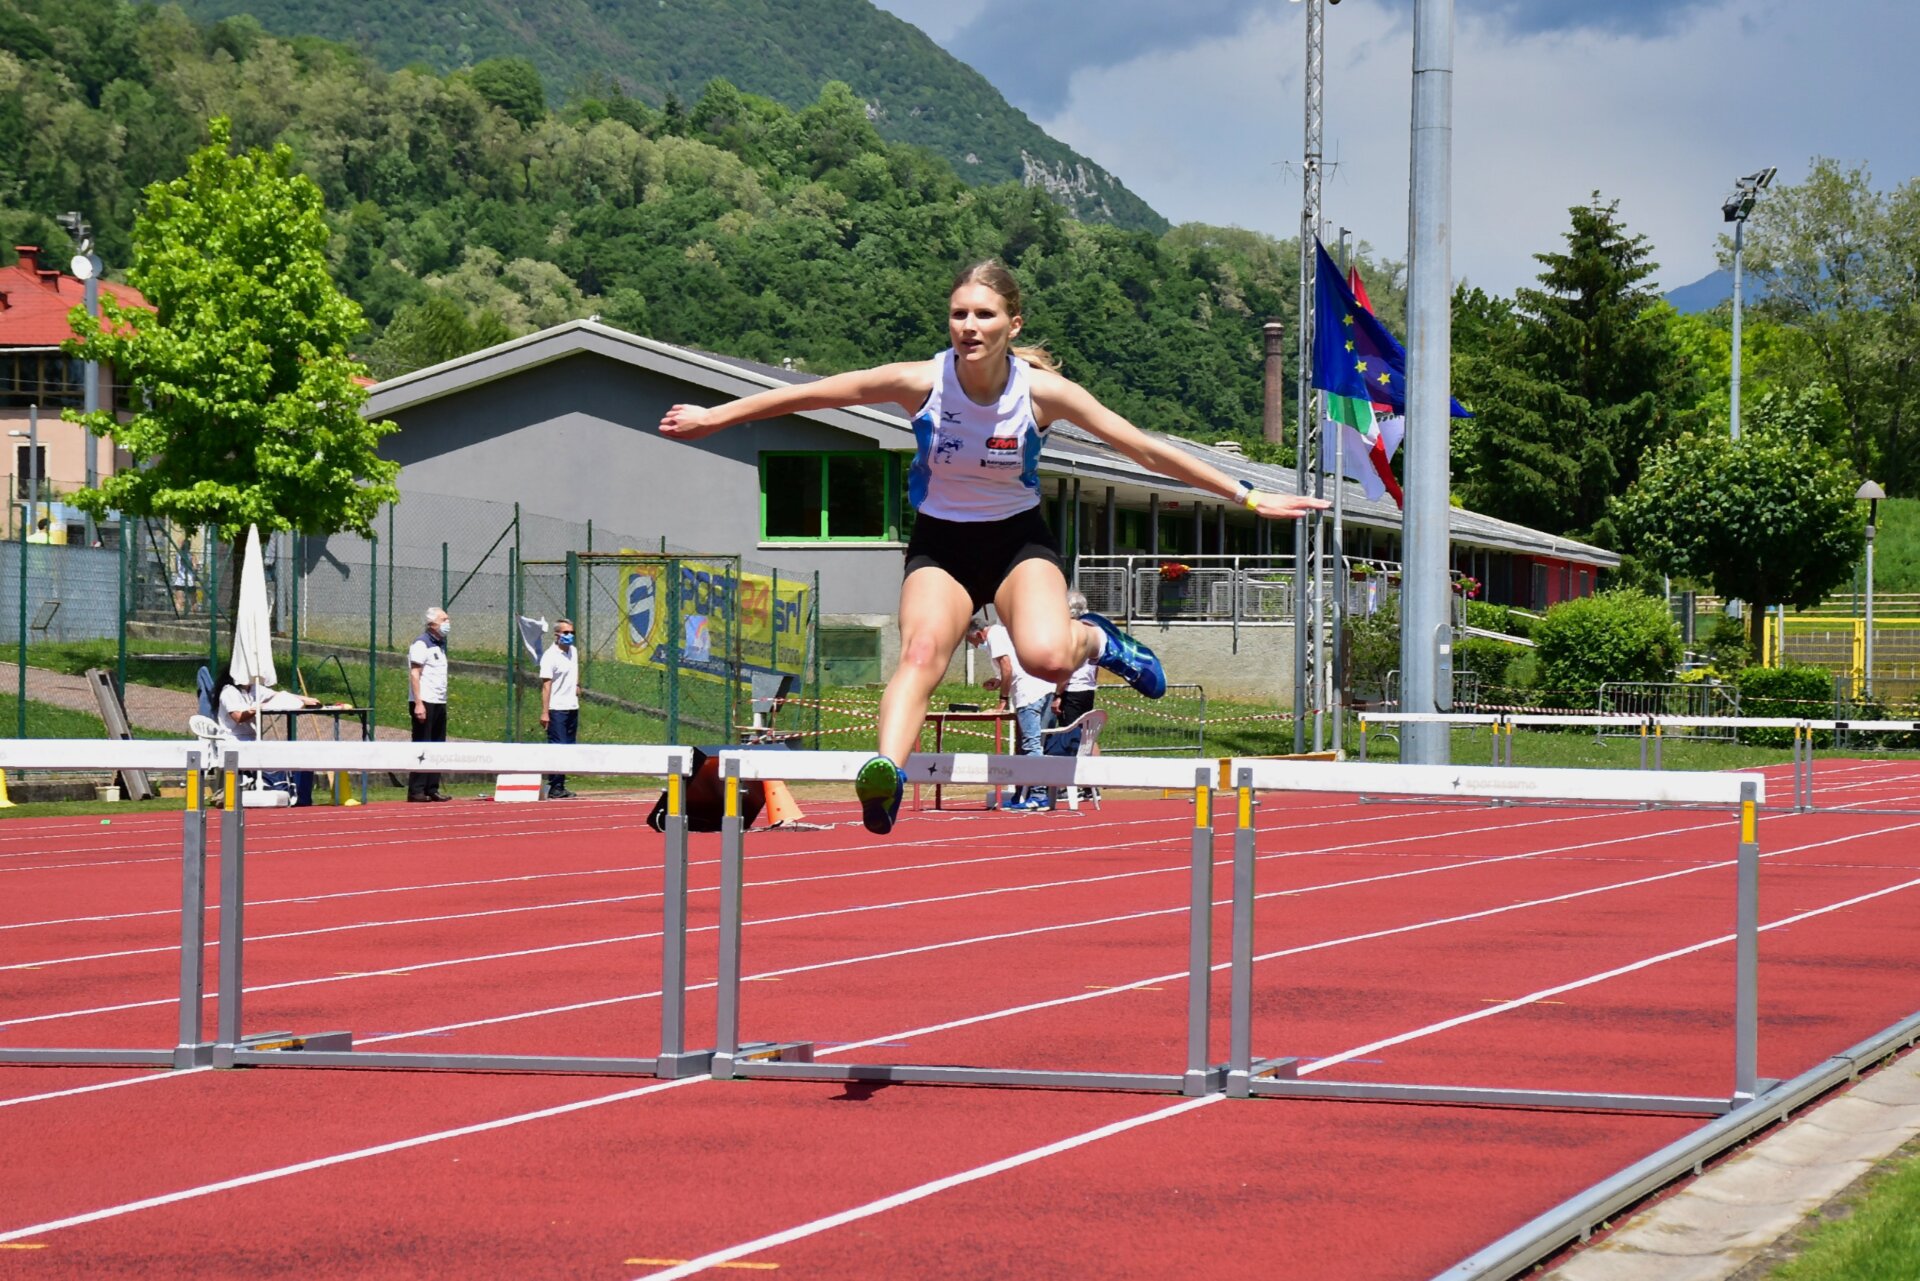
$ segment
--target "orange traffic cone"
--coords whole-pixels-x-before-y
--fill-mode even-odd
[[[801,822],[806,817],[789,789],[780,780],[766,780],[764,786],[770,828]]]

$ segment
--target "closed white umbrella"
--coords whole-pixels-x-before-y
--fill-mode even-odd
[[[230,673],[235,683],[249,689],[259,685],[272,686],[278,681],[272,653],[271,612],[257,527],[250,525],[241,568],[240,594],[236,614]]]

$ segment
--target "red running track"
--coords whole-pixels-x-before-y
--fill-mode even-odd
[[[1285,1258],[1290,1277],[1397,1278],[1431,1274],[1698,1125],[1696,1120],[1553,1112],[954,1088],[271,1069],[180,1073],[0,1067],[0,1133],[14,1157],[0,1177],[0,1269],[38,1277],[241,1274],[646,1276],[715,1254],[776,1276],[1183,1275]],[[1731,950],[1733,821],[1713,813],[1378,805],[1302,796],[1262,807],[1256,1051],[1310,1055],[1322,1076],[1719,1094],[1731,1087]],[[849,826],[848,807],[811,807],[834,831],[749,836],[746,1034],[819,1039],[823,1057],[1176,1071],[1183,1053],[1186,862],[1191,816],[1182,802],[1116,801],[1077,816],[921,815],[882,843]],[[391,806],[265,814],[248,835],[248,1027],[351,1027],[370,1048],[650,1054],[658,1020],[658,849],[631,801],[565,807]],[[174,1028],[178,821],[151,815],[93,831],[72,820],[0,824],[0,1044],[168,1044]],[[1786,1078],[1911,1012],[1920,948],[1910,924],[1920,881],[1920,817],[1773,814],[1763,819],[1761,1072]],[[711,979],[716,840],[694,838],[692,977]],[[1225,865],[1216,892],[1217,961],[1226,960]],[[694,1044],[710,1032],[710,995],[693,998]],[[1225,974],[1216,990],[1216,1055],[1225,1056]]]

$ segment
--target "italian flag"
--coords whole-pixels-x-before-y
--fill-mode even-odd
[[[1323,392],[1324,433],[1323,458],[1336,449],[1344,476],[1360,483],[1368,497],[1374,500],[1390,493],[1397,505],[1404,509],[1404,495],[1391,470],[1391,460],[1404,438],[1405,420],[1392,412],[1391,406]],[[1372,307],[1356,267],[1349,272],[1349,284],[1356,301],[1371,314]]]

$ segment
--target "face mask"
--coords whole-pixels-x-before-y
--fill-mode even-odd
[[[557,636],[557,643],[562,647],[571,648],[575,642],[574,634],[561,634]]]
[[[450,622],[443,622],[435,628],[436,634],[444,640],[449,635],[450,629]]]

